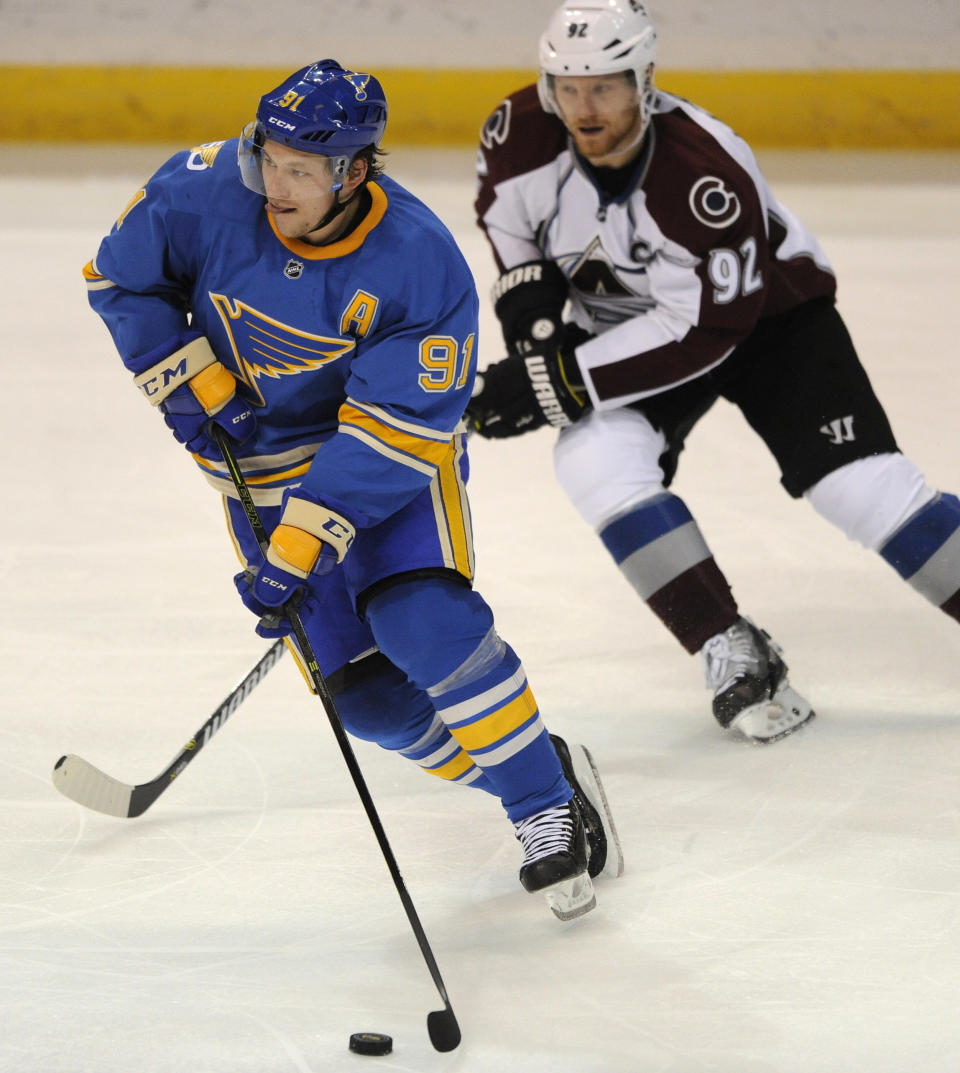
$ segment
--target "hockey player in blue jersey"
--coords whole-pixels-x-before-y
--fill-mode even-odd
[[[595,904],[591,877],[622,872],[622,857],[596,770],[587,750],[548,735],[518,656],[498,635],[490,608],[471,585],[474,565],[464,436],[457,432],[475,377],[478,302],[472,277],[452,237],[428,208],[382,172],[379,146],[388,113],[377,79],[325,60],[298,71],[261,99],[256,116],[239,138],[205,145],[172,156],[133,198],[85,270],[91,305],[103,319],[136,385],[189,450],[208,481],[224,495],[231,535],[246,568],[235,578],[243,601],[260,619],[257,630],[266,637],[290,632],[283,608],[293,596],[347,731],[406,757],[436,776],[485,790],[499,798],[525,851],[519,877],[527,891],[543,891],[557,916],[579,916]],[[239,464],[272,538],[265,558],[251,532],[209,428],[214,421],[236,441]]]

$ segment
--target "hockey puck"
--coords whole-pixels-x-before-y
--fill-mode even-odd
[[[380,1056],[391,1053],[393,1042],[391,1036],[373,1032],[358,1032],[351,1035],[349,1043],[349,1049],[358,1054]]]

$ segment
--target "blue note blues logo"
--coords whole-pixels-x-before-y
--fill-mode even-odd
[[[355,340],[309,333],[283,323],[261,312],[244,302],[210,292],[209,297],[227,334],[240,378],[251,390],[257,403],[266,404],[258,381],[265,377],[273,379],[296,375],[321,368],[352,351],[355,346]]]

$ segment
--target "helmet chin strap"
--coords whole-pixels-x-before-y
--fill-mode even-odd
[[[325,215],[321,219],[313,230],[319,230],[325,227],[344,211],[347,207],[353,203],[357,196],[357,190],[345,201],[340,201],[340,189],[335,192],[335,198],[334,203]]]

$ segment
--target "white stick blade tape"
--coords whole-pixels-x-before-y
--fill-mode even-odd
[[[88,808],[117,817],[127,817],[134,787],[113,778],[78,756],[70,754],[62,758],[53,770],[52,781],[57,790],[66,797]]]

